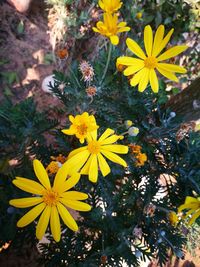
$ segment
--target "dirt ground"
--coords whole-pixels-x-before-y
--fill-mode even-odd
[[[53,60],[49,61],[47,59],[48,55],[52,55],[52,47],[50,42],[47,13],[41,1],[34,1],[31,9],[28,15],[20,14],[12,7],[5,3],[0,6],[0,47],[1,45],[0,54],[0,61],[4,61],[7,63],[0,66],[3,73],[11,72],[15,72],[17,77],[16,81],[13,83],[9,93],[13,102],[17,102],[31,96],[33,96],[37,104],[39,110],[45,111],[50,108],[57,106],[59,101],[51,95],[42,91],[41,85],[44,78],[52,73],[55,68],[55,64]],[[24,31],[20,32],[20,24],[22,25]],[[45,11],[41,15],[41,10]],[[0,94],[0,99],[2,96],[2,91]]]

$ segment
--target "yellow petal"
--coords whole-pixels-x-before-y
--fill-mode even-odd
[[[36,159],[36,160],[33,161],[33,165],[34,171],[37,177],[40,182],[46,189],[50,189],[51,187],[48,175],[45,169],[40,161]]]
[[[187,71],[186,69],[177,65],[164,63],[158,63],[157,66],[169,72],[184,73],[188,72]]]
[[[109,151],[102,150],[101,153],[110,160],[115,163],[122,165],[122,166],[127,167],[127,164],[122,158],[115,154]]]
[[[119,41],[119,37],[116,35],[112,35],[114,36],[110,36],[110,40],[113,45],[118,45]]]
[[[131,28],[129,27],[120,27],[117,31],[117,33],[126,32],[130,31]],[[118,24],[118,26],[119,26],[119,25]]]
[[[186,204],[181,204],[183,205],[179,206],[178,211],[178,213],[182,211],[182,210],[189,209],[195,209],[195,210],[199,208],[199,203],[188,203]]]
[[[169,72],[163,69],[158,66],[155,68],[164,76],[169,79],[173,81],[178,82],[178,78],[174,75],[174,73]]]
[[[149,74],[150,70],[146,68],[143,69],[145,70],[142,77],[143,78],[141,78],[139,83],[138,90],[139,92],[143,92],[146,88],[149,82]]]
[[[21,208],[25,208],[33,206],[38,204],[42,202],[44,200],[40,197],[33,197],[29,198],[25,198],[17,199],[13,199],[9,201],[9,204],[15,207]]]
[[[159,43],[158,44],[157,48],[156,53],[154,53],[155,58],[158,54],[160,54],[160,53],[165,47],[169,41],[171,37],[172,33],[173,35],[174,29],[171,29],[161,42]]]
[[[183,218],[186,218],[190,215],[196,211],[196,209],[190,209],[184,216],[183,214]]]
[[[95,32],[99,33],[100,32],[96,27],[92,27],[92,30]]]
[[[118,23],[118,27],[124,27],[128,24],[127,23],[122,21],[123,22]]]
[[[52,206],[51,209],[50,222],[50,226],[53,237],[56,242],[59,242],[60,240],[61,232],[60,221],[58,213],[56,206]]]
[[[131,75],[137,72],[143,68],[144,68],[144,61],[140,60],[141,61],[135,64],[137,65],[127,67],[124,71],[123,73],[126,77],[127,76]]]
[[[179,54],[186,50],[189,47],[185,45],[179,45],[181,46],[176,46],[171,48],[162,54],[157,58],[157,61],[161,61],[174,57]]]
[[[92,158],[92,156],[91,154],[86,163],[81,170],[81,174],[86,175],[90,174],[89,173],[89,170]]]
[[[104,140],[109,136],[113,134],[114,134],[114,130],[113,130],[109,128],[107,128],[101,136],[98,141],[103,141]]]
[[[90,134],[93,140],[97,140],[97,130],[93,130],[95,131],[90,132]]]
[[[116,153],[123,154],[127,154],[128,152],[128,148],[129,150],[128,146],[123,145],[119,145],[118,144],[114,145],[108,145],[102,146],[102,149],[110,151]]]
[[[156,57],[158,54],[161,42],[162,42],[164,35],[164,33],[165,29],[163,25],[160,25],[157,30],[155,34],[153,46],[152,52],[152,56]]]
[[[80,152],[85,151],[83,150],[87,150],[87,146],[83,146],[85,147],[82,147],[75,149],[71,152],[70,153],[68,156],[68,160],[69,159]]]
[[[58,192],[61,193],[62,193],[72,188],[73,187],[79,182],[80,178],[80,173],[75,173],[73,174],[72,174],[70,178],[65,181],[59,188]]]
[[[19,227],[23,227],[26,226],[35,220],[44,209],[46,205],[45,203],[42,203],[33,208],[28,212],[17,222],[17,226]]]
[[[150,69],[149,77],[150,81],[150,83],[152,90],[154,93],[158,93],[159,87],[158,79],[156,73],[154,69]]]
[[[69,116],[69,120],[72,124],[73,123],[75,119],[74,116],[70,115]]]
[[[45,189],[43,186],[36,182],[32,180],[20,177],[16,177],[16,179],[12,181],[14,185],[21,189],[22,190],[26,192],[32,193],[33,194],[42,195]]]
[[[88,195],[85,193],[80,192],[76,191],[69,191],[61,194],[61,197],[71,200],[84,200],[88,198]]]
[[[129,49],[136,55],[140,58],[142,59],[146,59],[146,57],[144,53],[138,44],[133,40],[129,38],[127,38],[126,41],[126,43]]]
[[[72,209],[79,211],[89,211],[91,210],[91,206],[89,204],[81,202],[81,201],[74,200],[64,199],[66,198],[61,198],[60,201],[62,203],[66,206]]]
[[[193,215],[188,224],[191,225],[193,224],[200,215],[200,210],[198,211]]]
[[[79,153],[78,153],[72,157],[67,160],[67,164],[68,164],[71,170],[77,171],[82,168],[83,164],[84,165],[88,158],[90,154],[91,153],[87,150],[85,150],[83,151]]]
[[[70,168],[70,167],[66,161],[62,166],[63,167],[59,168],[58,172],[56,174],[54,181],[53,187],[55,191],[59,191],[63,184],[67,178],[69,174]]]
[[[134,75],[134,76],[131,80],[130,84],[132,85],[130,86],[136,86],[140,81],[146,71],[144,67],[143,69],[142,69]]]
[[[150,25],[147,25],[144,30],[144,43],[147,55],[150,56],[151,56],[152,51],[153,39],[153,34],[152,29]]]
[[[99,0],[98,3],[99,7],[104,10],[104,5],[102,0]]]
[[[107,175],[111,172],[110,168],[108,164],[102,155],[100,153],[98,154],[97,155],[99,167],[103,176],[105,177]]]
[[[114,143],[122,137],[118,135],[113,135],[109,137],[108,137],[99,143],[101,143],[101,145],[111,144]]]
[[[96,25],[98,29],[99,28],[104,27],[104,23],[102,21],[98,21]]]
[[[46,206],[46,207],[42,213],[39,219],[38,223],[36,227],[36,237],[40,240],[41,240],[45,233],[49,222],[51,212],[51,208],[50,206]]]
[[[59,213],[63,221],[71,230],[76,231],[78,230],[78,226],[77,224],[67,209],[60,203],[58,203],[57,206]]]
[[[200,206],[200,202],[197,198],[193,197],[187,196],[185,200],[185,204],[194,203],[199,203]]]
[[[92,154],[91,158],[91,162],[89,170],[89,179],[91,182],[95,183],[97,182],[98,174],[98,167],[97,160],[97,156],[96,154]]]
[[[70,129],[65,129],[61,130],[61,132],[67,135],[74,135],[75,133],[75,131]]]
[[[141,65],[143,64],[144,67],[144,60],[143,60],[136,58],[124,56],[121,57],[117,58],[117,63],[120,64],[127,66],[138,65],[140,64]]]

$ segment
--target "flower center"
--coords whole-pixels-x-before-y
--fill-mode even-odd
[[[86,135],[87,133],[88,126],[85,124],[81,124],[77,126],[77,130],[80,135]]]
[[[157,61],[155,57],[151,56],[147,58],[144,60],[145,67],[149,68],[152,69],[150,68],[155,68],[157,64]]]
[[[51,189],[48,190],[47,189],[43,195],[43,199],[44,203],[45,203],[50,206],[54,206],[58,203],[59,199],[59,194]]]
[[[91,141],[88,145],[88,149],[90,153],[94,154],[98,154],[100,151],[100,147],[101,147],[98,141],[92,140],[94,141]]]

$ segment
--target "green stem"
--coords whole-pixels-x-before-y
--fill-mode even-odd
[[[113,44],[109,43],[108,54],[107,60],[104,72],[102,78],[100,82],[100,86],[101,86],[104,80],[107,73],[108,67],[110,62],[112,50],[112,45]]]

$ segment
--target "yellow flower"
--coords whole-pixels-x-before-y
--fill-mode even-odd
[[[128,153],[128,146],[122,145],[114,144],[117,140],[121,139],[121,136],[115,135],[113,130],[108,128],[100,137],[97,141],[97,130],[92,132],[87,139],[88,145],[74,150],[69,154],[69,160],[63,165],[69,165],[71,169],[76,171],[81,170],[81,174],[88,175],[91,182],[97,182],[98,174],[98,168],[100,168],[102,175],[105,176],[109,174],[111,170],[108,164],[103,156],[104,156],[110,160],[127,168],[126,162],[120,157],[116,153],[120,154],[124,154]]]
[[[185,73],[186,69],[177,65],[165,63],[161,63],[161,62],[176,56],[187,49],[187,45],[181,45],[175,46],[169,49],[160,55],[161,51],[165,48],[169,41],[174,29],[171,29],[164,38],[164,31],[165,29],[163,25],[159,26],[155,34],[154,41],[153,38],[153,34],[150,24],[144,28],[144,44],[146,51],[146,55],[140,47],[133,39],[127,38],[126,43],[128,47],[138,58],[135,58],[126,56],[118,58],[118,64],[129,66],[123,72],[125,76],[129,76],[134,74],[130,81],[131,86],[135,86],[139,84],[138,89],[141,93],[145,90],[149,82],[154,93],[157,93],[159,89],[158,79],[156,74],[155,69],[161,74],[171,80],[177,82],[178,80],[175,73]]]
[[[139,155],[135,156],[137,160],[135,164],[135,166],[139,167],[144,165],[147,160],[147,155],[144,153],[139,153],[137,154]]]
[[[99,3],[100,8],[105,12],[109,13],[113,13],[120,9],[123,3],[119,0],[99,0],[98,5]]]
[[[130,30],[130,27],[125,26],[128,24],[125,22],[119,22],[118,24],[118,18],[116,14],[114,14],[104,13],[103,17],[104,21],[101,21],[97,22],[96,27],[93,27],[93,31],[96,32],[97,32],[104,36],[108,37],[113,45],[117,45],[119,43],[119,39],[118,34],[122,32],[125,32]]]
[[[36,235],[38,239],[42,239],[46,231],[48,225],[50,220],[50,227],[53,237],[56,242],[60,242],[61,230],[59,214],[63,221],[71,230],[76,231],[79,229],[75,221],[67,209],[68,208],[80,211],[89,211],[91,208],[91,206],[87,204],[80,201],[88,198],[87,194],[75,191],[67,191],[76,185],[80,178],[80,174],[76,173],[70,174],[69,171],[68,166],[62,166],[57,173],[52,188],[49,180],[48,175],[41,162],[37,160],[33,160],[33,165],[34,171],[40,183],[26,178],[18,177],[13,180],[13,184],[22,190],[30,193],[34,195],[33,197],[17,199],[10,200],[9,204],[18,208],[26,208],[30,207],[35,206],[20,219],[17,223],[17,227],[22,227],[26,226],[32,222],[41,214],[36,229]],[[67,176],[70,176],[67,181],[66,178]]]
[[[51,156],[51,159],[56,161],[62,164],[67,160],[67,158],[61,154],[59,154],[59,155],[55,157],[56,156]]]
[[[126,120],[125,123],[125,125],[127,129],[133,125],[133,122],[130,120]]]
[[[128,66],[123,65],[118,63],[118,61],[116,61],[116,67],[118,71],[119,72],[123,72],[126,68]]]
[[[188,211],[185,215],[184,217],[186,218],[191,215],[192,215],[192,216],[187,224],[192,225],[195,221],[200,215],[200,200],[199,198],[195,198],[193,197],[187,196],[185,200],[185,203],[178,208],[178,212],[180,213],[182,211],[187,209]]]
[[[136,15],[137,20],[138,19],[141,19],[142,17],[142,12],[138,12]]]
[[[173,226],[176,226],[179,220],[177,215],[174,211],[170,211],[168,214],[168,218],[170,222]]]
[[[129,144],[129,146],[132,154],[133,153],[137,153],[135,154],[141,153],[141,151],[142,147],[138,145],[133,144]]]
[[[86,111],[82,114],[74,117],[71,115],[69,116],[69,120],[70,120],[72,124],[69,129],[66,129],[62,130],[63,133],[69,135],[76,135],[76,137],[81,141],[79,142],[84,143],[85,138],[87,137],[89,133],[95,130],[99,127],[96,123],[95,117],[93,115],[89,115]]]
[[[48,174],[53,174],[57,173],[57,172],[61,166],[61,164],[59,167],[59,162],[55,161],[51,161],[49,165],[47,166],[46,171],[50,173]]]

